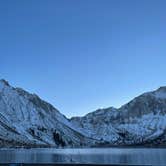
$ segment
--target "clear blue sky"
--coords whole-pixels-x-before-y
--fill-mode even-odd
[[[21,87],[33,93],[37,93],[42,98],[51,103],[63,113],[69,117],[75,115],[83,115],[98,108],[112,106],[119,107],[134,97],[146,91],[152,90],[158,87],[166,84],[166,0],[0,0],[0,77],[9,81],[12,85]]]

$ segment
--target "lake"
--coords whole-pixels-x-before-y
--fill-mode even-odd
[[[68,163],[95,164],[110,164],[114,165],[118,164],[125,165],[158,165],[156,166],[162,165],[166,165],[166,149],[154,148],[90,148],[88,149],[1,149],[0,152],[0,163],[55,163],[61,163],[63,164]]]

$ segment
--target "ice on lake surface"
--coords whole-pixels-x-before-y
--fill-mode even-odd
[[[132,165],[132,164],[137,165],[165,165],[166,163],[166,149],[154,148],[91,148],[87,149],[1,149],[0,152],[0,163],[72,163],[93,164],[123,164],[123,165],[127,164]]]

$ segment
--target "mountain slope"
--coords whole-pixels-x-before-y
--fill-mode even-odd
[[[100,109],[91,113],[90,113],[83,117],[74,117],[69,120],[50,104],[44,101],[34,94],[31,94],[20,88],[13,88],[6,80],[0,80],[0,147],[14,147],[18,146],[31,147],[74,147],[97,146],[142,145],[148,144],[149,145],[166,145],[166,87],[161,87],[155,91],[142,94],[120,108],[118,109],[112,107],[104,109]]]
[[[166,87],[162,87],[155,91],[146,93],[137,97],[130,102],[118,109],[113,108],[103,109],[98,110],[87,115],[83,117],[75,117],[71,119],[72,123],[77,126],[80,130],[86,132],[87,130],[90,136],[101,141],[100,144],[102,145],[106,144],[107,145],[131,145],[142,144],[140,145],[149,144],[166,144]]]
[[[70,123],[66,117],[61,114],[58,110],[48,103],[40,99],[37,95],[29,93],[19,88],[14,88],[9,85],[7,81],[1,79],[0,84],[0,146],[11,146],[15,145],[21,146],[19,145],[26,146],[59,146],[78,146],[83,145],[84,141],[88,145],[90,142],[92,145],[92,140],[87,138],[83,135]]]

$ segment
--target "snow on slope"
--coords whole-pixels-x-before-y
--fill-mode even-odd
[[[117,140],[119,136],[117,133],[117,131],[113,126],[110,120],[112,119],[116,119],[118,113],[116,109],[111,107],[112,108],[106,109],[100,109],[94,112],[90,113],[85,116],[81,118],[82,117],[73,117],[71,120],[75,126],[76,126],[83,132],[90,137],[91,137],[98,140],[103,140],[113,142]]]
[[[90,113],[83,117],[74,117],[69,120],[50,104],[44,101],[34,94],[31,94],[20,88],[14,88],[8,84],[8,82],[4,80],[0,80],[0,147],[12,146],[10,147],[19,146],[26,146],[30,147],[39,146],[51,146],[60,147],[65,146],[69,147],[92,146],[129,145],[144,144],[166,144],[166,87],[162,87],[155,91],[142,94],[120,108],[118,109],[112,107],[104,109],[100,109],[91,113]]]
[[[88,144],[91,140],[86,138],[69,122],[67,118],[51,105],[44,101],[40,99],[37,95],[29,93],[19,88],[14,88],[9,85],[5,80],[1,80],[0,83],[0,140],[0,144],[2,147],[5,143],[11,145],[9,144],[35,145],[39,145],[43,146],[44,145],[49,146],[47,145],[56,146],[80,146],[84,140]]]
[[[137,97],[125,105],[118,109],[113,108],[103,109],[98,110],[87,115],[83,117],[75,117],[70,120],[81,130],[85,132],[88,131],[89,135],[93,138],[95,138],[105,142],[106,144],[117,145],[126,145],[145,144],[157,141],[158,144],[165,144],[166,140],[166,87],[162,87],[157,90],[152,92],[145,93]]]

